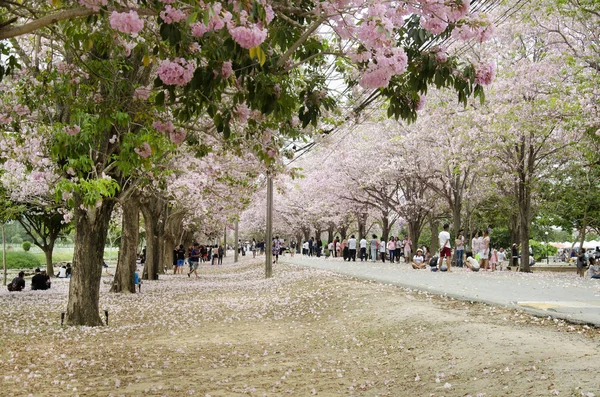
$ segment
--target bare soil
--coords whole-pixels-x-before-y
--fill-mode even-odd
[[[66,308],[68,280],[56,280],[51,291],[0,292],[0,323],[3,331],[0,343],[1,396],[181,396],[185,395],[214,396],[250,395],[255,396],[349,396],[600,396],[600,330],[545,318],[537,318],[515,310],[462,302],[387,285],[357,280],[317,270],[281,265],[275,266],[274,278],[265,281],[263,264],[246,259],[241,265],[201,266],[199,280],[185,275],[162,275],[160,281],[144,281],[141,294],[116,295],[108,293],[108,284],[102,285],[101,306],[109,311],[109,326],[94,328],[60,327],[60,312]]]

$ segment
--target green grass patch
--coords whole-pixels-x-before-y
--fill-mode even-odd
[[[7,268],[12,269],[27,269],[39,267],[44,262],[43,255],[42,253],[42,263],[35,255],[28,252],[7,252],[6,255]]]

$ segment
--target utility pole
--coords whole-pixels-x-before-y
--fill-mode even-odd
[[[225,226],[224,231],[224,241],[223,252],[223,256],[226,257],[227,247],[227,226]]]
[[[272,177],[270,171],[267,174],[267,204],[266,225],[265,248],[265,278],[272,278],[272,226],[273,204],[273,182]]]
[[[238,228],[239,224],[237,218],[235,221],[234,240],[234,263],[237,263],[239,259],[239,245]]]

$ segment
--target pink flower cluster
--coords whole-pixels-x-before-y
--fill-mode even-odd
[[[240,103],[235,106],[234,110],[234,114],[238,121],[243,124],[246,123],[248,119],[250,114],[250,110],[246,103]]]
[[[189,62],[182,58],[179,58],[172,61],[166,60],[162,61],[157,70],[157,74],[164,84],[169,85],[173,85],[184,86],[190,82],[193,76],[196,66],[193,60]]]
[[[186,136],[186,132],[182,130],[176,130],[169,133],[169,137],[172,142],[178,145],[182,143],[185,140]]]
[[[379,88],[387,86],[392,76],[404,73],[408,65],[408,57],[402,48],[392,48],[391,50],[383,52],[381,51],[376,51],[374,58],[369,64],[362,77],[359,83],[363,88],[372,89]]]
[[[419,111],[423,109],[424,108],[426,103],[426,99],[425,95],[420,95],[420,97],[418,101],[416,102],[415,107],[415,111]]]
[[[80,131],[80,127],[76,125],[74,126],[69,126],[65,127],[65,131],[67,134],[72,136],[78,134]]]
[[[186,19],[187,17],[186,13],[179,9],[173,7],[169,5],[167,5],[164,10],[160,12],[160,16],[163,21],[168,24],[179,22]]]
[[[250,27],[240,26],[234,27],[230,24],[228,27],[229,32],[234,41],[244,48],[249,49],[257,46],[263,43],[267,36],[267,30],[263,28],[256,24],[252,24]]]
[[[123,33],[129,33],[135,35],[143,29],[144,25],[144,21],[140,19],[138,13],[132,10],[127,13],[121,13],[114,11],[111,13],[110,20],[110,24],[112,28]]]
[[[456,39],[466,41],[474,38],[479,42],[485,42],[491,38],[495,30],[493,22],[489,20],[488,16],[484,14],[474,15],[452,31],[452,36]]]
[[[150,97],[151,91],[151,90],[145,87],[138,87],[140,88],[136,88],[134,92],[133,99],[142,100],[146,100]]]
[[[232,14],[228,11],[221,12],[222,10],[222,3],[216,3],[211,6],[207,10],[213,17],[209,21],[207,26],[202,22],[196,22],[190,25],[192,32],[192,36],[197,37],[202,37],[206,33],[210,31],[216,31],[220,30],[226,26],[232,19]]]
[[[152,150],[150,146],[147,142],[144,142],[142,145],[134,150],[140,157],[145,158],[149,157],[152,153]]]
[[[438,1],[431,1],[428,0],[420,2],[422,7],[420,11],[421,16],[420,23],[423,28],[434,34],[440,34],[445,31],[449,24],[459,21],[467,15],[470,7],[470,0]]]
[[[79,0],[78,2],[80,5],[93,10],[95,11],[99,11],[100,10],[100,6],[106,6],[108,2],[108,0]]]
[[[155,121],[152,125],[157,131],[167,134],[168,133],[172,133],[175,129],[175,128],[174,124],[170,121],[168,121],[164,123],[159,121]]]
[[[484,64],[479,64],[475,69],[475,78],[474,83],[481,85],[489,85],[493,82],[496,72],[496,66],[492,63],[486,63]]]
[[[223,78],[224,79],[228,79],[233,73],[232,65],[232,61],[227,61],[225,62],[224,62],[221,69],[221,73],[220,73]]]
[[[16,105],[13,107],[13,111],[19,115],[22,116],[29,114],[31,112],[27,105]]]

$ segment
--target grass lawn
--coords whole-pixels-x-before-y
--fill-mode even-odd
[[[45,265],[45,255],[42,250],[37,247],[32,247],[27,253],[19,246],[13,246],[7,249],[7,267],[10,269],[31,269]],[[73,259],[73,247],[56,247],[53,251],[53,263],[62,262],[71,262]],[[112,250],[105,249],[105,260],[108,262],[112,262],[116,261],[117,253],[117,248],[113,248]]]

